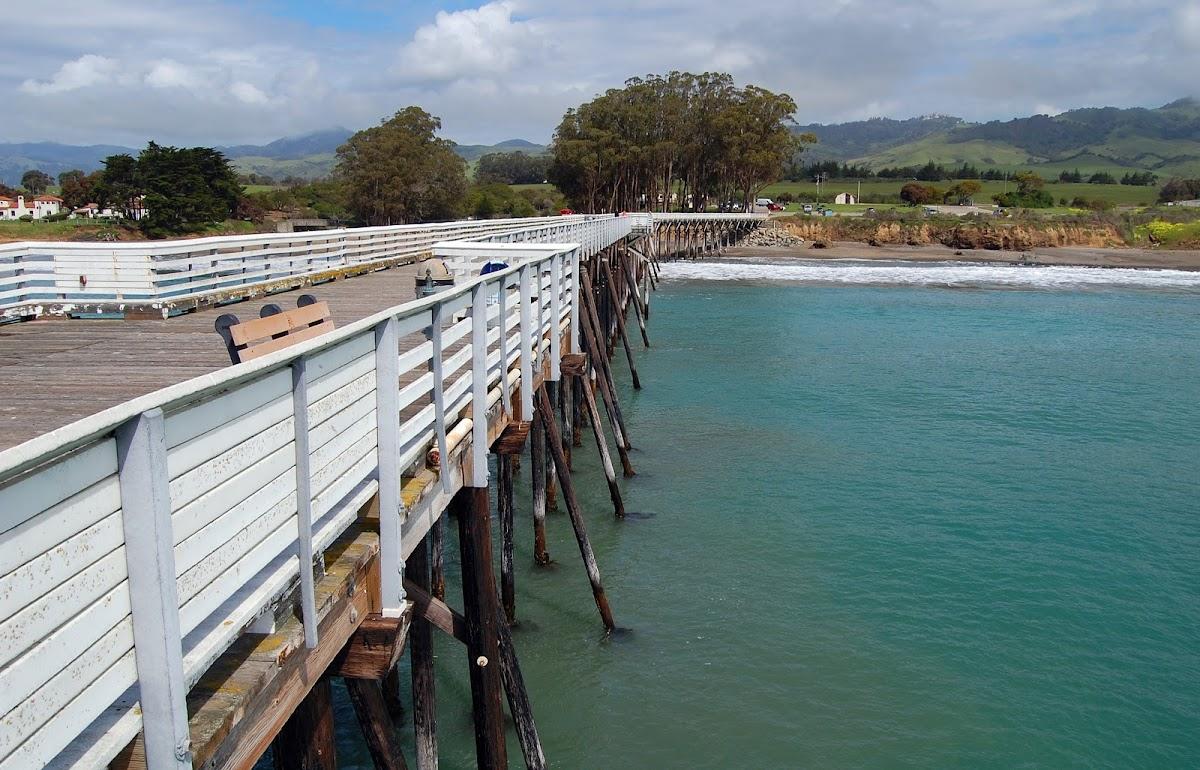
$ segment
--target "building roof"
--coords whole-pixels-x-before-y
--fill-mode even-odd
[[[59,197],[51,195],[39,195],[34,198],[34,201],[47,202],[55,202],[62,203],[63,199]]]

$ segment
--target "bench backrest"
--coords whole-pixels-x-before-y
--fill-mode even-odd
[[[335,326],[327,302],[317,302],[305,306],[229,326],[232,346],[231,353],[236,353],[238,362],[246,362],[333,330]]]

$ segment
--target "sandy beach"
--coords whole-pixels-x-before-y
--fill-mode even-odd
[[[1039,248],[1022,251],[955,249],[939,245],[887,245],[875,247],[860,242],[838,241],[823,249],[815,249],[807,242],[798,247],[737,247],[725,250],[722,259],[751,261],[762,258],[849,259],[930,261],[954,261],[1071,266],[1200,270],[1200,251],[1191,250],[1121,249],[1114,248],[1072,247]]]

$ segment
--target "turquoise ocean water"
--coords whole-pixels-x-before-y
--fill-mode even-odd
[[[604,640],[565,514],[550,514],[552,570],[533,568],[527,490],[518,498],[518,647],[548,757],[562,768],[1013,767],[1198,767],[1200,751],[1200,275],[848,263],[839,265],[670,265],[652,306],[652,349],[637,355],[644,391],[621,387],[639,476],[623,483],[630,519],[613,521],[591,440],[575,453],[589,526],[621,634]],[[442,767],[473,767],[465,652],[442,638],[438,641]],[[369,767],[350,720],[342,719],[344,765]]]

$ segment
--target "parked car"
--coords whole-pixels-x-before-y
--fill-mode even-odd
[[[813,211],[813,206],[810,204],[804,204],[803,209],[804,213],[810,213],[810,215]]]

